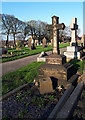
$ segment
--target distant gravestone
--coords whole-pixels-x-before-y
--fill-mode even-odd
[[[45,36],[42,41],[43,42],[42,47],[44,47],[42,48],[47,47],[46,40]]]
[[[28,46],[30,49],[31,50],[32,49],[31,38],[29,38],[28,41]]]

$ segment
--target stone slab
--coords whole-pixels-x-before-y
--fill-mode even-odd
[[[46,62],[46,58],[44,57],[37,57],[37,62],[42,62],[40,61]]]
[[[78,48],[74,46],[68,46],[67,49],[67,51],[75,52],[76,51],[77,53],[78,49]]]
[[[73,59],[75,58],[80,59],[82,56],[82,51],[78,52],[77,52],[68,51],[64,52],[64,54],[67,58],[68,60],[68,58]]]
[[[66,57],[63,55],[52,54],[52,55],[47,56],[46,59],[46,63],[49,64],[57,64],[61,65],[65,63],[66,63]]]
[[[66,85],[68,81],[67,81],[74,73],[73,69],[73,65],[69,63],[67,63],[63,65],[49,64],[45,64],[40,66],[39,69],[39,76],[40,76],[44,77],[42,76],[49,77],[53,77],[57,79],[58,79],[58,85],[61,85],[66,86]]]

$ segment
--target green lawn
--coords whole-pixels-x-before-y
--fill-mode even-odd
[[[44,64],[44,62],[31,62],[33,63],[29,64],[28,65],[17,70],[12,72],[10,72],[2,76],[2,94],[5,94],[14,89],[20,86],[21,85],[32,82],[37,75],[38,77],[38,69],[40,65]]]
[[[10,91],[20,86],[20,85],[24,85],[23,84],[32,82],[34,79],[34,78],[38,76],[38,69],[40,65],[45,64],[44,62],[31,62],[33,63],[29,64],[28,65],[17,70],[12,72],[10,72],[2,76],[2,93],[5,94]],[[79,71],[79,72],[83,73],[84,63],[85,65],[85,60],[83,61],[79,61],[75,60],[70,62],[70,63],[74,64],[74,69]]]
[[[45,51],[51,51],[52,50],[52,46],[47,46],[49,47],[44,48],[41,46],[37,46],[35,50],[31,50],[28,48],[22,47],[22,49],[20,50],[16,50],[15,48],[13,49],[9,49],[8,52],[10,55],[10,52],[13,52],[14,56],[15,55],[17,56],[11,57],[10,58],[8,57],[2,58],[2,62],[5,62],[14,60],[18,59],[29,56],[37,54],[42,52],[43,51],[47,52]],[[63,48],[69,46],[69,44],[67,43],[63,43],[65,44],[61,44],[60,43],[59,48]],[[23,53],[25,52],[25,54],[24,55],[20,55]]]

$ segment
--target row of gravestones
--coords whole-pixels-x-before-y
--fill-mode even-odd
[[[66,62],[66,57],[71,59],[76,58],[76,59],[81,57],[82,55],[83,49],[85,46],[85,38],[83,41],[84,47],[79,47],[77,43],[77,31],[78,27],[77,22],[77,18],[73,18],[72,20],[72,24],[70,25],[72,33],[72,35],[71,42],[69,47],[67,47],[67,52],[64,53],[64,55],[60,55],[59,44],[59,30],[62,29],[64,30],[65,26],[64,23],[60,24],[59,23],[59,17],[55,16],[53,16],[52,19],[52,25],[48,25],[46,29],[53,30],[53,47],[52,54],[45,57],[46,64],[40,66],[39,69],[39,73],[38,80],[40,85],[39,90],[40,88],[40,93],[42,94],[46,93],[53,92],[54,89],[59,86],[63,85],[65,89],[66,88],[72,83],[73,84],[74,84],[78,77],[78,76],[74,70],[73,64],[67,63]]]
[[[34,43],[33,39],[29,38],[28,41],[28,47],[31,49],[35,49],[35,47],[39,45],[38,39],[37,41],[36,39]],[[42,43],[39,44],[42,45],[43,49],[45,47],[47,47],[47,41],[45,37],[42,39]]]

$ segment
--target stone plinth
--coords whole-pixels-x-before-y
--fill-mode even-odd
[[[65,87],[70,77],[74,74],[73,65],[69,63],[65,63],[64,65],[52,64],[45,64],[40,66],[39,71],[39,77],[40,75],[43,79],[43,77],[48,77],[53,78],[51,77],[56,78],[56,81],[58,81],[58,85],[63,85]]]
[[[49,93],[54,92],[52,85],[52,80],[48,77],[46,78],[42,78],[39,80],[40,86],[40,94]]]
[[[67,49],[67,51],[76,52],[78,51],[78,47],[72,46],[68,46]]]
[[[57,64],[61,65],[65,63],[66,63],[66,57],[63,55],[52,54],[52,55],[47,56],[46,59],[46,63],[49,64]]]
[[[46,56],[48,56],[46,52],[45,54],[44,50],[42,53],[41,51],[41,55],[40,53],[39,57],[37,57],[37,62],[42,62],[40,61],[46,62]]]
[[[68,46],[67,49],[66,53],[65,51],[64,54],[65,55],[67,60],[76,59],[80,59],[82,57],[83,53],[83,52],[80,47],[76,46],[77,47],[73,46]]]
[[[37,57],[37,62],[42,62],[40,61],[46,62],[46,58],[44,57]]]

